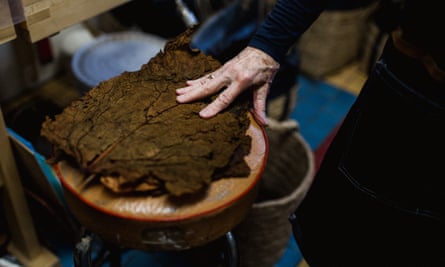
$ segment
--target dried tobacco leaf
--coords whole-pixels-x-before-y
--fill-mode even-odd
[[[177,196],[197,192],[207,186],[215,179],[223,177],[227,174],[233,177],[247,177],[250,170],[243,158],[250,150],[250,137],[245,134],[250,124],[247,101],[241,100],[211,119],[201,119],[197,114],[211,99],[188,104],[177,104],[175,89],[184,86],[186,80],[195,79],[218,68],[220,64],[217,60],[189,47],[193,29],[189,29],[181,35],[167,43],[163,51],[161,51],[138,71],[124,73],[101,83],[81,98],[73,102],[53,119],[48,117],[42,125],[41,134],[51,142],[57,150],[72,159],[86,175],[97,174],[105,186],[115,192],[149,191],[156,192],[160,190]]]

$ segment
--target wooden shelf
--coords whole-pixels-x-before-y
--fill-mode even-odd
[[[6,27],[1,27],[0,30],[0,45],[7,42],[15,39],[16,37],[16,35],[15,30],[13,26],[10,26]],[[0,16],[4,16],[2,15],[0,14]],[[0,12],[1,13],[3,12]]]
[[[130,1],[131,0],[108,0],[104,1],[86,0],[22,0],[25,20],[17,26],[24,31],[29,41],[34,42],[53,35],[70,26],[109,10],[120,5]]]
[[[66,28],[95,16],[131,0],[104,0],[100,1],[94,0],[0,0],[0,45],[14,39],[29,44],[51,36]],[[39,242],[32,218],[24,194],[9,138],[3,116],[3,111],[0,107],[0,182],[1,204],[9,209],[4,211],[10,227],[10,241],[7,249],[28,267],[57,267],[61,266],[59,259]],[[18,14],[24,18],[19,21],[15,21],[11,9],[12,5],[16,11],[18,5]]]
[[[18,258],[25,266],[32,267],[60,267],[60,261],[55,255],[40,244],[33,223],[22,187],[21,181],[9,139],[7,134],[6,127],[1,110],[0,111],[0,145],[2,149],[0,156],[0,184],[4,187],[2,191],[2,203],[5,208],[6,218],[8,222],[11,238],[7,246],[8,251]]]
[[[15,5],[19,5],[23,11],[23,19],[19,22],[14,22],[9,6],[9,0],[0,0],[0,44],[2,44],[15,39],[17,34],[16,30],[21,32],[19,34],[31,42],[36,42],[42,39],[53,35],[68,27],[128,2],[132,0],[108,0],[104,1],[86,0],[22,0],[20,5],[18,1]]]
[[[9,6],[9,4],[8,0],[0,0],[0,45],[16,38],[16,35],[14,25]]]

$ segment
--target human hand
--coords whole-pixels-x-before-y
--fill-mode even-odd
[[[247,47],[236,56],[227,62],[217,70],[209,74],[195,80],[187,81],[187,86],[176,90],[177,96],[176,100],[180,103],[187,103],[210,96],[222,90],[222,91],[215,100],[200,111],[199,115],[203,118],[211,118],[230,105],[244,90],[253,89],[253,114],[258,122],[263,125],[268,125],[266,114],[266,101],[270,85],[280,65],[272,57],[258,49],[251,47]]]

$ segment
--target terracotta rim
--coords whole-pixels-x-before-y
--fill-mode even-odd
[[[59,167],[57,164],[52,165],[53,170],[63,186],[63,188],[67,190],[82,202],[88,206],[101,212],[116,217],[140,221],[151,222],[168,222],[189,220],[208,215],[231,206],[237,201],[246,196],[257,184],[263,173],[266,164],[268,152],[268,142],[266,132],[264,128],[258,125],[256,121],[252,118],[253,116],[249,114],[251,121],[249,129],[253,128],[257,128],[261,133],[265,147],[264,148],[264,155],[262,161],[259,165],[257,175],[251,179],[254,181],[242,192],[230,200],[210,209],[186,215],[180,215],[162,218],[163,217],[149,218],[144,218],[133,215],[125,215],[121,213],[107,209],[98,205],[80,194],[65,180]]]

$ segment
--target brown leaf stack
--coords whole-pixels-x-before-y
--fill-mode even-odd
[[[189,104],[177,104],[175,89],[184,86],[186,80],[195,79],[218,68],[221,64],[211,57],[189,47],[193,29],[189,29],[178,37],[168,42],[162,50],[138,71],[124,73],[101,83],[81,98],[73,102],[52,120],[49,116],[42,125],[41,134],[53,144],[56,150],[69,157],[86,176],[93,174],[97,175],[103,184],[115,192],[166,192],[177,196],[202,190],[215,179],[226,175],[237,176],[247,176],[250,170],[242,158],[250,149],[250,137],[245,134],[251,122],[247,116],[248,106],[246,101],[237,103],[211,119],[202,119],[197,115],[210,99]]]

